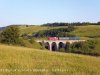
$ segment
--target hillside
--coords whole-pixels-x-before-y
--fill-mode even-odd
[[[71,54],[55,52],[45,51],[34,49],[21,47],[17,47],[4,45],[0,45],[0,69],[2,69],[6,69],[13,70],[9,72],[5,72],[5,70],[3,72],[0,70],[0,75],[99,75],[100,73],[100,58],[98,57],[87,56],[75,54]],[[35,72],[30,72],[32,71],[28,72],[27,71],[22,72],[21,70],[26,70],[29,69],[39,69],[37,70],[43,69],[41,70],[45,69],[49,71],[45,71],[39,72],[41,71]],[[14,72],[15,69],[20,70],[18,73],[18,71]],[[59,71],[57,70],[63,70],[63,72]]]
[[[71,34],[74,34],[78,36],[87,38],[88,37],[97,37],[95,38],[100,37],[100,33],[99,35],[100,31],[100,25],[88,25],[86,26],[75,26],[76,30],[75,28],[75,31],[71,32]],[[32,33],[37,32],[41,30],[47,30],[54,29],[63,28],[67,28],[67,26],[56,26],[54,27],[50,26],[52,27],[48,26],[40,26],[32,25],[34,26],[30,25],[29,26],[23,25],[19,25],[20,30],[20,34],[22,34],[26,33],[27,34],[32,35]],[[0,28],[0,31],[5,28],[3,27],[4,28]]]
[[[42,26],[27,26],[29,27],[25,26],[19,26],[21,33],[22,34],[26,33],[27,34],[32,35],[33,32],[37,32],[41,30],[49,30],[51,29],[64,28],[68,26],[59,26],[61,27],[57,26],[59,27],[54,27]]]
[[[100,37],[100,26],[98,25],[90,25],[88,26],[77,26],[75,31],[71,32],[73,33],[77,35],[77,36],[84,37]]]
[[[70,34],[73,34],[80,37],[81,40],[82,39],[82,40],[96,40],[98,43],[96,44],[96,46],[94,50],[96,53],[100,53],[100,25],[75,26],[75,30],[71,32],[70,32]],[[28,26],[28,27],[27,26],[20,26],[19,28],[20,28],[21,34],[27,33],[26,34],[32,35],[32,33],[40,31],[41,34],[41,29],[43,32],[44,30],[52,30],[52,29],[67,28],[67,26],[55,26],[53,27],[52,26],[50,27],[50,26]],[[47,39],[47,37],[43,37],[43,38],[41,38],[41,39]],[[37,39],[37,38],[34,38]],[[40,38],[39,39],[40,39]]]
[[[91,36],[100,37],[100,33],[99,35],[100,31],[100,26],[98,25],[89,25],[85,26],[78,26],[74,27],[76,28],[76,30],[72,32],[74,34],[81,37],[86,37]],[[56,29],[59,28],[67,28],[67,26],[58,26],[54,27],[42,26],[30,26],[28,27],[24,26],[20,26],[20,28],[21,34],[22,34],[26,33],[31,35],[34,31],[35,32],[42,30]]]

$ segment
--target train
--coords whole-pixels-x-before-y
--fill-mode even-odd
[[[48,37],[48,40],[54,40],[52,41],[61,40],[80,40],[80,37]]]

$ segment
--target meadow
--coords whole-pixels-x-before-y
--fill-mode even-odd
[[[66,53],[52,52],[43,50],[27,48],[23,47],[12,46],[4,45],[0,44],[0,75],[100,75],[100,58],[98,57],[89,56],[83,55],[74,54],[70,53]],[[3,72],[2,70],[3,68]]]
[[[87,26],[77,26],[75,31],[71,32],[73,33],[77,35],[77,36],[84,37],[94,37],[92,36],[97,37],[99,37],[100,39],[100,26],[98,25],[89,25]]]
[[[19,26],[21,34],[27,33],[26,34],[32,35],[32,33],[37,32],[43,30],[48,30],[53,29],[64,28],[68,26],[61,26],[53,27],[43,26],[39,25],[41,26],[37,25],[39,26],[27,26],[29,27],[25,26]]]
[[[100,26],[98,25],[88,25],[86,26],[75,26],[76,30],[75,28],[75,31],[71,32],[72,33],[76,35],[76,36],[85,37],[92,37],[90,36],[100,37]],[[37,32],[41,30],[47,30],[61,28],[67,28],[67,26],[59,26],[55,27],[41,26],[27,26],[29,27],[23,26],[19,26],[20,30],[21,35],[22,34],[26,33],[27,34],[32,35],[32,33]]]
[[[55,52],[51,52],[47,50],[42,50],[42,48],[37,44],[30,44],[29,42],[25,41],[24,42],[26,47],[13,46],[0,44],[0,75],[100,75],[100,57],[91,56],[87,55],[75,54],[71,53]],[[87,26],[76,26],[75,29],[71,34],[74,34],[78,36],[82,39],[87,40],[96,40],[98,43],[96,45],[95,51],[100,53],[100,26],[94,25],[89,25]],[[21,35],[25,33],[29,35],[32,35],[32,33],[37,32],[41,30],[49,30],[51,29],[64,28],[68,26],[47,27],[48,26],[19,26]],[[45,36],[44,38],[40,38],[43,39],[47,39]],[[31,48],[25,48],[29,46]]]

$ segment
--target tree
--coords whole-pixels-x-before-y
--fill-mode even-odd
[[[1,40],[2,43],[13,44],[18,44],[19,42],[19,36],[20,36],[19,32],[19,28],[16,26],[10,26],[6,28],[1,34],[2,39]]]
[[[100,22],[96,23],[99,25],[100,25]]]
[[[1,32],[0,35],[0,42],[1,44],[2,37]]]
[[[68,42],[66,42],[65,47],[65,52],[70,52],[71,48],[71,44]]]

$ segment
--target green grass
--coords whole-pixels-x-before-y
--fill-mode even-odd
[[[38,31],[47,29],[47,27],[37,26],[28,26],[30,27],[22,26],[18,27],[20,28],[21,34],[27,33],[26,34],[32,35],[33,32],[37,32]]]
[[[81,55],[76,54],[66,53],[53,52],[40,50],[28,48],[12,46],[2,45],[0,45],[0,69],[6,69],[13,70],[18,69],[20,70],[25,69],[23,70],[28,69],[45,69],[49,71],[40,72],[42,71],[36,72],[27,72],[23,71],[25,72],[19,71],[21,72],[16,71],[15,73],[14,71],[8,72],[4,72],[6,71],[2,72],[0,70],[0,75],[100,75],[100,58],[98,57],[87,56]],[[54,69],[57,69],[61,70],[59,69],[66,70],[62,72],[60,71],[54,71]]]
[[[96,44],[96,49],[94,49],[100,53],[100,25],[89,25],[87,26],[76,26],[75,29],[76,27],[75,31],[71,32],[71,34],[74,34],[78,36],[83,40],[97,40],[98,42],[97,46]],[[26,33],[30,35],[34,32],[36,32],[42,30],[47,30],[51,29],[64,28],[68,26],[63,26],[53,27],[39,26],[30,26],[28,27],[24,26],[20,26],[21,34]],[[42,37],[44,38],[41,38],[41,40],[47,39],[47,37]],[[95,36],[95,38],[89,38],[92,37]],[[36,39],[40,39],[40,38],[34,38]]]
[[[74,34],[81,37],[81,39],[86,40],[96,40],[98,43],[96,45],[95,51],[100,53],[100,25],[91,25],[87,26],[80,26],[76,27],[76,30],[71,33],[75,33]],[[90,37],[96,37],[94,38],[88,38]]]
[[[100,26],[98,25],[90,25],[86,26],[76,26],[76,30],[70,33],[73,34],[74,34],[81,37],[81,39],[86,39],[87,40],[92,38],[88,38],[89,35],[89,37],[93,36],[100,37]],[[28,27],[24,26],[20,26],[20,33],[22,34],[26,33],[27,34],[32,35],[32,33],[37,32],[41,30],[47,30],[51,29],[64,28],[68,26],[63,26],[53,27],[39,26],[30,26]]]
[[[81,37],[94,36],[99,36],[100,38],[100,25],[91,25],[87,26],[77,26],[75,31],[71,32],[75,34],[76,34],[76,35]]]
[[[27,33],[26,34],[32,35],[33,32],[37,32],[41,30],[47,30],[51,29],[64,28],[68,26],[64,26],[52,27],[40,26],[27,26],[29,27],[23,26],[19,26],[21,34]]]
[[[80,37],[81,39],[85,40],[96,39],[100,39],[100,25],[89,25],[87,26],[76,26],[75,29],[76,27],[75,31],[74,31],[69,34],[75,34],[75,35]],[[32,35],[33,32],[37,32],[41,30],[47,30],[51,29],[64,28],[68,26],[63,26],[53,27],[39,26],[28,26],[30,27],[22,26],[18,27],[20,28],[20,33],[22,34],[26,33],[27,34]],[[94,36],[97,38],[90,38],[88,37],[93,37]],[[45,38],[40,38],[43,39],[48,39],[44,37]]]

